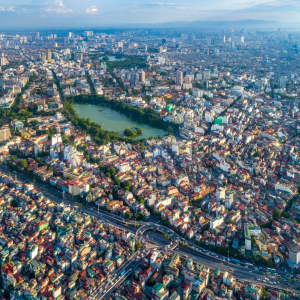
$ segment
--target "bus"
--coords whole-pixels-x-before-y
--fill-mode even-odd
[[[125,274],[126,270],[123,270],[120,275],[121,276],[123,276]]]
[[[267,268],[268,273],[269,272],[271,272],[275,273],[276,271],[276,270],[271,268]]]
[[[240,264],[240,261],[235,259],[231,259],[231,262],[235,264]]]
[[[246,261],[245,266],[247,266],[249,268],[254,268],[254,265],[250,263],[247,263]]]

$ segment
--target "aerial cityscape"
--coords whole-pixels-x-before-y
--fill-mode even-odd
[[[197,2],[179,3],[125,3],[133,6],[125,19],[128,7],[116,0],[99,4],[88,1],[72,8],[69,1],[0,1],[0,132],[0,299],[84,300],[300,300],[300,30],[294,12],[300,11],[299,2],[290,0],[288,4],[256,1],[252,8],[249,3],[230,1],[216,13],[210,4],[206,4],[207,18],[201,18]],[[114,6],[116,10],[112,21],[107,20]],[[290,12],[290,20],[283,19],[284,12]],[[252,18],[260,8],[259,21]],[[248,13],[247,18],[238,18],[241,12]],[[158,16],[149,21],[155,10]],[[185,18],[178,18],[179,10]]]

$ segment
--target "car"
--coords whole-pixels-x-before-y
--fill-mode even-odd
[[[266,283],[266,280],[264,280],[262,281]]]
[[[251,269],[249,272],[250,273],[252,273]]]

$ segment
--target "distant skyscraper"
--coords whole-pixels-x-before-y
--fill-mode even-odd
[[[130,83],[133,84],[135,83],[136,78],[136,74],[133,72],[131,72],[130,75]]]
[[[0,142],[7,140],[9,140],[11,135],[10,134],[10,129],[7,127],[1,127],[0,130]]]
[[[40,37],[40,33],[38,32],[36,32],[36,38],[39,38]]]
[[[8,62],[4,55],[4,53],[2,53],[0,61],[0,66],[5,66]]]
[[[192,77],[190,75],[186,75],[184,79],[186,84],[188,84],[192,83]]]
[[[179,70],[177,70],[176,73],[176,85],[181,86],[182,86],[183,82],[183,73]]]
[[[204,81],[204,89],[208,89],[209,87],[209,81]]]
[[[209,48],[204,48],[204,55],[209,55]]]
[[[144,45],[144,51],[147,52],[147,45]]]
[[[279,78],[278,83],[280,88],[286,88],[286,81],[284,77],[282,76],[280,77]]]
[[[211,71],[209,69],[205,69],[204,71],[203,69],[203,79],[206,80],[210,80],[211,78]]]
[[[223,39],[223,43],[226,43],[226,38],[224,34]]]
[[[211,46],[212,44],[211,39],[209,38],[207,38],[207,46]]]
[[[93,36],[93,31],[84,31],[84,36],[89,37]]]
[[[47,54],[47,58],[45,59],[49,60],[53,57],[51,57],[52,54],[50,49],[48,49]]]

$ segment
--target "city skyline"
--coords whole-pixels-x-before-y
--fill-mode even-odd
[[[82,2],[77,0],[73,1],[69,0],[14,0],[12,1],[0,0],[0,25],[5,28],[28,27],[70,27],[93,26],[109,26],[131,24],[140,25],[170,22],[217,21],[244,21],[249,19],[256,20],[262,20],[270,22],[280,22],[282,26],[296,27],[298,12],[300,9],[300,2],[295,0],[281,1],[283,0],[264,0],[244,1],[230,0],[225,2],[218,0],[213,3],[208,3],[204,1],[200,1],[190,0],[184,3],[178,0],[175,0],[171,2],[163,0],[158,2],[142,0],[143,1],[122,1],[118,0],[108,1],[107,0],[101,1],[89,0]]]

